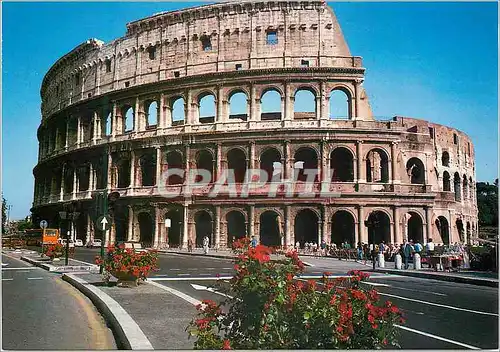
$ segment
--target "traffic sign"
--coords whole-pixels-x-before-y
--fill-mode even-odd
[[[96,226],[99,230],[104,231],[108,230],[110,228],[111,224],[111,220],[109,216],[103,216],[105,215],[98,217],[97,221],[96,222]]]
[[[45,220],[43,220],[40,222],[40,226],[42,229],[46,229],[48,226],[48,222]]]

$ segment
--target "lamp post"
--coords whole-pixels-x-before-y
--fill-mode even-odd
[[[59,214],[61,220],[66,220],[65,234],[66,244],[65,262],[65,266],[68,266],[69,262],[69,232],[68,225],[73,223],[79,216],[79,212],[74,212],[60,211]]]

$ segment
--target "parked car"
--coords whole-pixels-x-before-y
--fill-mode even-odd
[[[92,248],[97,247],[101,247],[102,243],[101,239],[94,239],[92,242],[91,246]]]
[[[80,247],[84,246],[83,245],[83,241],[80,239],[76,239],[75,242],[75,246]]]
[[[75,243],[72,238],[71,240],[70,238],[69,242],[69,246],[70,248],[74,248],[75,247]],[[66,239],[60,239],[62,238],[58,239],[58,242],[64,246],[66,246]]]

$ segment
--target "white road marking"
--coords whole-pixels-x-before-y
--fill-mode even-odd
[[[147,283],[157,287],[177,296],[178,297],[185,300],[190,303],[194,305],[198,305],[202,302],[190,296],[179,291],[164,285],[155,282],[150,279],[148,279]]]
[[[234,268],[221,268],[224,270],[231,270]]]
[[[192,274],[186,273],[180,273],[177,275],[182,276],[189,276]]]
[[[2,268],[2,270],[23,270],[21,271],[32,270],[37,269],[37,267],[13,267],[9,268]]]
[[[2,263],[2,267],[10,265],[7,263]]]
[[[418,293],[419,292],[427,293],[440,296],[447,296],[447,294],[440,293],[436,292],[427,291],[418,289]],[[392,288],[400,290],[412,291],[416,291],[413,289],[399,287],[391,286]]]
[[[480,348],[456,341],[445,338],[428,333],[421,331],[397,324],[393,325],[403,330],[409,331],[414,333],[429,337],[439,340],[443,341],[463,347],[470,349],[472,349],[479,350]]]
[[[14,279],[12,278],[2,278],[2,281],[11,281]]]
[[[168,270],[175,271],[179,271],[182,269],[170,269]]]
[[[41,277],[29,277],[26,279],[31,280],[41,280],[45,278]]]
[[[232,299],[233,297],[231,296],[215,290],[214,288],[195,284],[191,284],[192,287],[196,290],[203,290],[211,292],[215,294],[216,294]]]
[[[303,264],[307,266],[313,267],[316,266],[312,264],[304,261],[302,261]]]
[[[436,303],[419,300],[405,297],[379,292],[380,295],[396,298],[404,300],[411,301],[423,304],[445,308],[454,310],[463,311],[471,313],[478,314],[493,316],[498,316],[498,314],[496,313],[492,313],[480,311],[473,310],[445,305]]]
[[[157,277],[152,277],[147,279],[148,283],[150,281],[215,281],[220,279],[221,280],[228,280],[232,279],[232,276],[226,277],[221,276],[219,277],[164,277],[166,278],[161,277],[155,278]]]
[[[373,286],[389,287],[391,287],[391,286],[387,284],[377,283],[372,282],[362,281],[362,283]]]

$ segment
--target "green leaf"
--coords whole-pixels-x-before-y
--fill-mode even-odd
[[[307,320],[311,318],[311,313],[309,312],[305,312],[303,316],[305,320]]]

